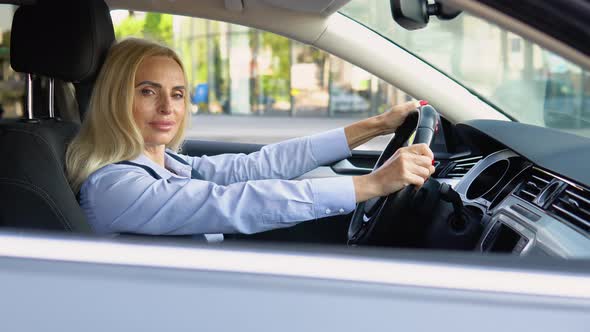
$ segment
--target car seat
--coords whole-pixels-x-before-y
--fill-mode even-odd
[[[76,98],[80,114],[85,113],[93,84],[109,48],[115,40],[109,10],[103,0],[39,0],[34,4],[20,6],[15,13],[12,24],[10,56],[12,68],[18,72],[26,73],[28,82],[32,83],[33,75],[49,77],[48,116],[41,118],[33,116],[33,84],[27,86],[27,115],[25,119],[0,120],[0,154],[2,158],[0,165],[0,227],[27,228],[46,230],[62,230],[78,232],[91,232],[90,228],[65,176],[64,158],[67,144],[79,130],[78,123],[62,120],[54,116],[52,79],[57,79],[67,82],[73,82],[76,87]]]

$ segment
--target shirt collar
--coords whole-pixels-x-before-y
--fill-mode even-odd
[[[166,153],[165,154],[165,163],[166,169],[157,164],[144,154],[142,153],[136,158],[129,161],[149,167],[153,170],[163,179],[168,179],[172,177],[191,178],[191,166],[182,163],[173,158]],[[172,151],[166,150],[167,153]]]

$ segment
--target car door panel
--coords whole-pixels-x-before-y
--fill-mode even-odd
[[[208,330],[227,331],[320,331],[384,330],[391,327],[401,331],[551,331],[586,331],[590,304],[587,285],[588,263],[580,261],[517,260],[509,256],[482,257],[468,253],[434,253],[426,251],[401,251],[373,248],[311,247],[228,244],[211,247],[188,242],[177,246],[170,244],[158,246],[153,242],[61,238],[49,233],[38,243],[39,238],[1,234],[0,280],[4,288],[0,309],[3,314],[3,331],[100,331],[123,330],[156,331],[168,330],[181,331]]]
[[[364,151],[352,150],[352,156],[348,158],[307,173],[298,178],[299,179],[336,176],[341,175],[358,175],[370,173],[380,154],[380,151]],[[198,140],[186,140],[182,147],[180,152],[187,155],[200,157],[204,155],[210,156],[228,153],[240,153],[249,154],[260,150],[265,145],[261,144]]]

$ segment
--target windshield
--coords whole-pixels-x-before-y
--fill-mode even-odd
[[[421,58],[491,103],[503,112],[518,121],[541,126],[557,128],[581,135],[590,137],[590,99],[590,75],[578,66],[532,42],[506,30],[467,13],[463,13],[453,20],[441,22],[433,16],[427,27],[420,30],[408,31],[393,22],[388,1],[354,0],[341,9],[342,13],[365,25]]]

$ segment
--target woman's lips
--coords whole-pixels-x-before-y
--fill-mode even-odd
[[[176,123],[173,121],[153,121],[148,124],[153,128],[157,130],[164,131],[169,131],[173,129]]]

